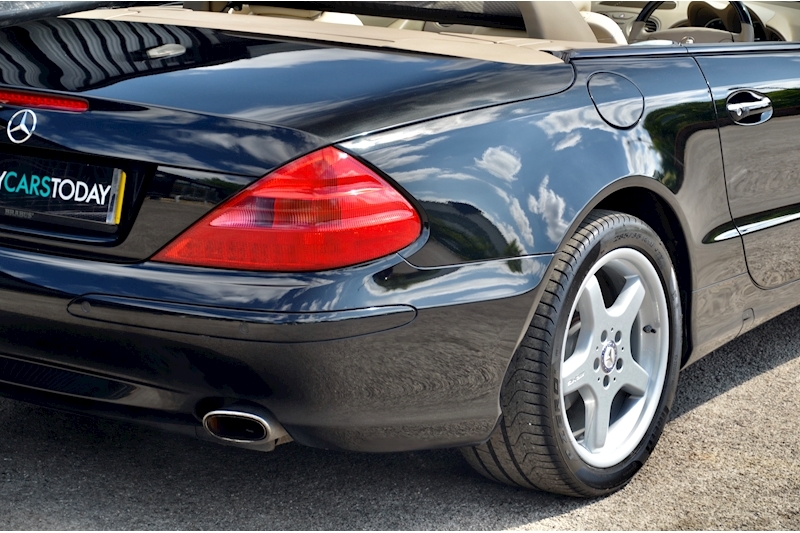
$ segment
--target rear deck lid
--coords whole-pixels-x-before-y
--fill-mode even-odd
[[[550,64],[524,65],[361,47],[357,38],[352,45],[327,43],[181,25],[182,10],[154,9],[150,12],[172,13],[176,25],[75,18],[46,19],[0,29],[0,83],[13,86],[60,91],[118,101],[238,118],[302,130],[332,141],[373,130],[470,109],[555,93],[568,87],[573,81],[573,68],[551,57]],[[400,32],[409,39],[428,33],[378,28],[367,29]],[[480,41],[461,38],[452,45],[467,47]],[[308,22],[314,28],[332,25]],[[230,20],[255,18],[232,15]],[[270,17],[257,17],[269,23]]]
[[[294,41],[206,28],[108,20],[51,18],[0,28],[0,91],[24,91],[41,98],[76,97],[88,105],[78,112],[9,101],[0,107],[0,243],[64,254],[127,261],[144,260],[216,205],[282,164],[326,145],[362,133],[445,114],[553,93],[570,86],[573,76],[572,67],[562,64],[530,66]]]

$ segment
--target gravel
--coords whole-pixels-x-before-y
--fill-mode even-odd
[[[377,455],[321,451],[288,443],[269,455],[230,448],[127,424],[63,414],[0,398],[0,527],[7,529],[633,529],[800,529],[800,335],[800,307],[752,331],[682,372],[673,416],[649,462],[625,489],[605,499],[581,500],[515,489],[489,482],[471,471],[456,450]]]

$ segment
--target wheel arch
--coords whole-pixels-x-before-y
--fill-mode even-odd
[[[593,209],[605,209],[622,212],[639,218],[649,225],[659,235],[667,249],[674,267],[679,286],[682,309],[683,344],[681,366],[685,363],[691,353],[692,345],[690,330],[692,280],[691,255],[684,229],[688,223],[672,191],[654,178],[632,176],[615,181],[600,191],[574,219],[563,240],[567,240]]]
[[[652,286],[669,270],[670,265],[662,247],[653,242],[654,228],[646,229],[630,215],[598,208],[577,221],[577,231],[573,231],[552,262],[547,288],[537,301],[535,315],[524,343],[515,354],[509,367],[500,397],[501,416],[488,441],[473,449],[473,454],[465,456],[485,476],[514,485],[552,491],[575,496],[600,496],[621,488],[646,460],[656,443],[667,420],[677,383],[681,354],[681,331],[675,328],[667,329],[669,343],[660,342],[660,359],[667,369],[662,371],[664,389],[656,389],[649,401],[654,401],[645,420],[647,425],[638,427],[633,440],[626,438],[621,463],[615,455],[609,464],[588,463],[578,452],[578,443],[569,444],[567,436],[572,430],[565,398],[560,389],[586,378],[583,383],[590,387],[593,381],[591,345],[587,346],[589,352],[568,375],[574,377],[568,384],[564,380],[562,360],[572,317],[570,309],[579,299],[585,277],[591,274],[603,249],[611,252],[604,257],[620,252],[642,256],[629,248],[640,248],[650,256],[636,259],[641,266],[655,270],[649,279]],[[608,205],[618,206],[620,202],[636,200],[652,191],[635,187],[622,187],[619,193],[605,195],[586,207],[590,212],[605,200]],[[663,316],[664,306],[674,308],[678,296],[675,278],[671,275],[657,316]],[[594,335],[603,340],[598,329]],[[608,387],[608,381],[598,387]]]

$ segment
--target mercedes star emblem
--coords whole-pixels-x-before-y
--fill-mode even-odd
[[[616,344],[612,340],[606,344],[601,353],[601,361],[603,369],[605,373],[609,373],[613,370],[616,363],[617,357],[617,348]]]
[[[31,110],[25,109],[17,112],[10,119],[7,126],[7,133],[9,138],[13,143],[20,144],[25,142],[32,136],[37,124],[37,119],[36,114]]]

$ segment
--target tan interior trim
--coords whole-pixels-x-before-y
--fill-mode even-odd
[[[612,45],[592,43],[575,43],[503,36],[497,36],[424,32],[391,28],[347,25],[253,15],[246,16],[188,10],[178,7],[143,6],[125,9],[102,9],[66,15],[67,18],[118,20],[146,23],[166,24],[251,33],[294,39],[307,39],[326,42],[359,45],[505,63],[529,65],[557,64],[563,62],[546,50],[562,51],[572,49],[606,47]]]
[[[525,23],[526,32],[529,37],[556,40],[573,39],[585,42],[597,42],[593,32],[580,14],[579,9],[570,1],[551,1],[545,2],[527,1],[517,3]]]

